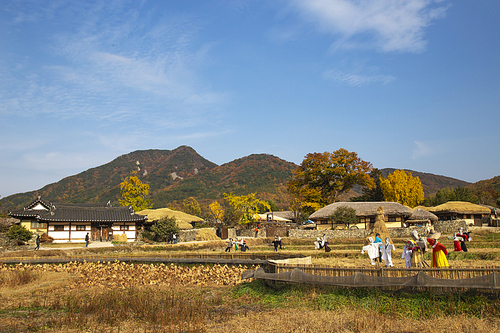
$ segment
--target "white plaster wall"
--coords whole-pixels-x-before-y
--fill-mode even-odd
[[[113,235],[122,235],[124,232],[127,236],[127,241],[131,241],[131,242],[135,241],[136,231],[136,229],[135,224],[125,224],[129,226],[129,230],[128,231],[120,230],[120,225],[124,225],[124,224],[120,224],[118,225],[113,225],[112,229],[113,231]]]
[[[48,229],[48,235],[54,238],[54,243],[68,242],[69,240],[69,226],[64,226],[64,231],[55,231],[54,229],[54,225],[50,225]]]

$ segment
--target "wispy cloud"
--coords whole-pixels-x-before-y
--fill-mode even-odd
[[[96,119],[115,122],[130,120],[142,116],[145,111],[149,115],[140,120],[145,122],[150,118],[152,123],[169,118],[183,119],[184,125],[193,124],[210,109],[216,110],[226,103],[228,95],[207,88],[199,74],[210,51],[210,44],[197,40],[198,24],[196,18],[177,14],[155,15],[153,11],[144,9],[138,4],[126,9],[122,2],[104,2],[91,5],[65,5],[63,9],[55,5],[50,6],[51,10],[30,5],[30,12],[21,9],[13,18],[13,24],[30,20],[42,24],[51,17],[64,15],[72,21],[72,28],[58,34],[54,34],[43,50],[38,49],[32,51],[53,59],[52,64],[34,68],[31,60],[29,71],[22,66],[15,69],[0,66],[1,77],[0,90],[3,105],[0,109],[2,113],[29,116],[37,114],[46,114],[58,117]]]
[[[291,0],[292,8],[294,8],[307,20],[314,23],[320,31],[334,35],[339,39],[334,43],[336,48],[372,47],[382,52],[422,52],[426,49],[425,29],[436,20],[443,17],[450,6],[441,0],[360,0],[356,1],[342,0]]]
[[[351,73],[346,73],[339,70],[331,70],[324,73],[323,76],[324,78],[341,82],[351,86],[362,86],[367,85],[373,83],[379,83],[386,84],[392,82],[396,78],[390,75],[384,75],[380,74],[376,75],[370,75]]]
[[[431,147],[426,143],[419,141],[414,141],[416,147],[415,147],[412,154],[412,159],[414,160],[434,154],[432,147]]]

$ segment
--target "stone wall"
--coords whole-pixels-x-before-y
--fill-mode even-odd
[[[193,241],[197,240],[195,239],[197,234],[200,229],[187,229],[185,230],[180,230],[177,237],[177,241],[180,242],[187,242]],[[216,233],[216,229],[214,228],[208,228],[211,229],[214,233],[215,234]]]
[[[344,230],[311,230],[293,229],[289,231],[289,237],[294,238],[316,239],[318,237],[322,237],[324,233],[329,239],[350,238],[365,238],[371,234],[371,230],[362,229]],[[388,229],[391,238],[408,238],[413,230],[416,230],[420,236],[425,236],[428,232],[426,227],[409,227],[407,228],[392,228]],[[465,221],[438,221],[440,222],[435,222],[434,227],[436,231],[443,233],[449,233],[457,231],[460,226],[465,227]]]
[[[241,237],[250,238],[254,238],[255,234],[254,229],[238,229],[240,230],[236,230],[236,236]],[[258,236],[256,237],[260,238],[263,237],[267,237],[265,228],[259,228]]]

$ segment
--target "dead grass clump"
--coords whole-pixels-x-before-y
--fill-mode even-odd
[[[54,238],[50,236],[49,237],[47,233],[43,233],[40,237],[41,244],[42,243],[52,243],[54,240]]]
[[[3,266],[0,272],[0,287],[8,286],[12,288],[14,287],[26,285],[39,279],[41,275],[39,271],[29,267],[17,269],[10,269],[9,267]]]
[[[199,229],[195,237],[195,240],[198,241],[219,240],[221,239],[214,233],[212,229],[206,228],[201,228],[203,229]]]

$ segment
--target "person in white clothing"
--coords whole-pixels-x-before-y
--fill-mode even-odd
[[[412,267],[412,263],[411,262],[413,253],[412,249],[413,247],[413,243],[409,240],[408,239],[403,249],[402,258],[403,259],[404,259],[406,264],[406,268],[410,268]]]
[[[371,237],[369,237],[369,244],[365,246],[363,246],[361,254],[362,253],[363,255],[365,251],[367,252],[371,262],[371,265],[376,265],[375,259],[377,259],[379,255],[379,249],[378,244],[375,244],[373,238]]]
[[[386,261],[386,267],[393,267],[392,258],[392,251],[395,250],[395,246],[392,244],[390,244],[390,239],[387,237],[385,240],[385,244],[381,245],[380,247],[382,254],[382,260]]]

